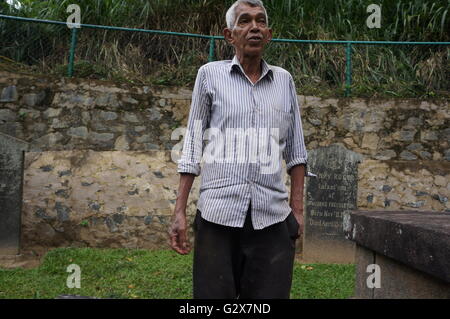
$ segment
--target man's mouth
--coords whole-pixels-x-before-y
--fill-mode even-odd
[[[249,41],[253,42],[256,41],[261,41],[262,39],[262,37],[258,36],[251,36],[253,37],[249,37],[248,40]]]

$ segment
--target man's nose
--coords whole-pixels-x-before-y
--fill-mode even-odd
[[[259,27],[257,22],[256,20],[252,20],[251,28],[250,31],[253,32],[259,31]]]

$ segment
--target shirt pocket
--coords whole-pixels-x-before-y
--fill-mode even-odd
[[[289,128],[290,128],[292,119],[292,114],[290,111],[286,111],[286,107],[283,105],[279,105],[273,104],[275,105],[268,105],[265,112],[264,116],[266,116],[265,122],[270,130],[270,134],[273,138],[277,138],[277,134],[280,142],[286,140]]]

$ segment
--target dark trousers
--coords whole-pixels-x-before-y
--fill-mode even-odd
[[[247,212],[244,228],[229,227],[209,222],[201,218],[201,213],[198,209],[194,222],[194,234],[193,293],[195,299],[232,299],[236,298],[245,299],[272,299],[279,298],[288,299],[290,295],[295,249],[295,242],[298,237],[298,224],[292,213],[282,222],[272,225],[261,230],[253,230],[250,211]]]

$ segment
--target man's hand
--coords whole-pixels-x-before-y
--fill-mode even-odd
[[[187,234],[186,210],[189,193],[193,183],[195,175],[187,173],[180,173],[180,183],[175,206],[174,213],[172,217],[172,222],[169,228],[170,246],[177,252],[184,255],[189,253],[191,249]]]
[[[296,209],[298,210],[293,210],[294,217],[295,217],[299,225],[299,228],[298,233],[299,237],[301,237],[303,233],[304,228],[304,224],[303,209],[300,210]]]
[[[291,178],[291,189],[290,206],[294,215],[296,219],[299,224],[299,231],[298,235],[301,236],[303,233],[304,222],[303,217],[303,208],[304,186],[304,178],[306,169],[306,165],[297,165],[292,167],[290,172]]]
[[[171,225],[169,229],[170,245],[174,250],[180,254],[184,255],[189,253],[191,249],[187,233],[187,227],[186,216],[185,212],[175,211],[173,216]]]

